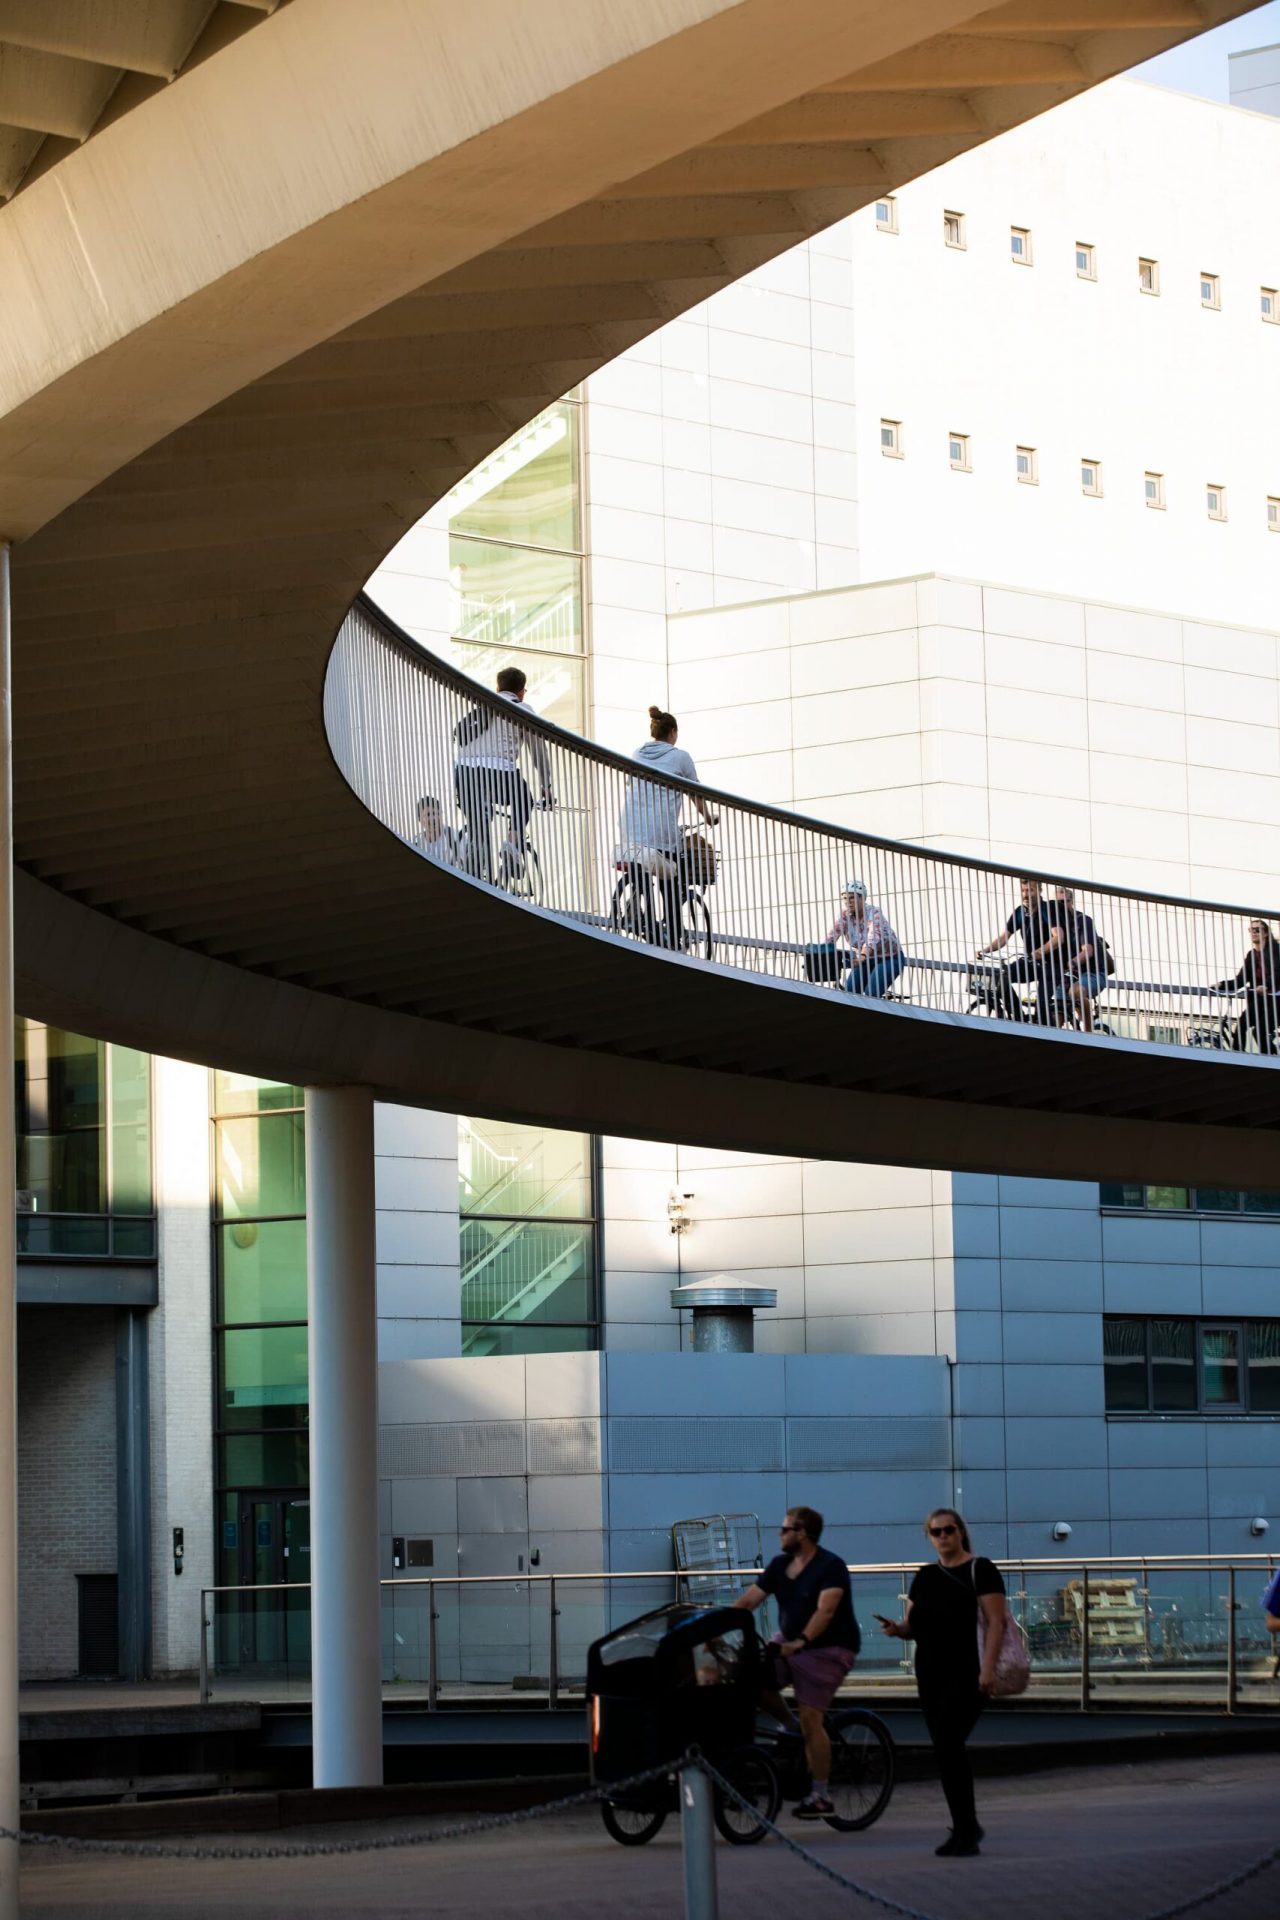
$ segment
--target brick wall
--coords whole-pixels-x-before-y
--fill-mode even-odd
[[[113,1309],[22,1306],[18,1313],[18,1427],[20,1670],[24,1679],[75,1676],[78,1664],[78,1619],[77,1574],[107,1574],[116,1570],[115,1317]]]

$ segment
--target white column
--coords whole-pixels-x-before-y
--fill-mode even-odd
[[[16,1409],[16,1155],[14,1108],[14,1016],[13,993],[11,645],[8,542],[0,540],[0,1827],[16,1832],[19,1824],[18,1686],[18,1575]],[[0,1840],[0,1920],[18,1920],[18,1843]]]
[[[379,1784],[383,1781],[377,1499],[377,1354],[373,1102],[368,1088],[308,1089],[305,1095],[309,1330],[313,1728],[313,1784],[320,1788]]]

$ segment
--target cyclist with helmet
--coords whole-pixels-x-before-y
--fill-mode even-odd
[[[902,972],[906,962],[897,936],[881,909],[868,899],[866,884],[855,877],[842,888],[840,909],[825,941],[805,948],[806,977],[811,981],[835,981],[845,966],[850,969],[843,983],[845,991],[870,997],[883,997]],[[848,952],[840,949],[843,940]]]

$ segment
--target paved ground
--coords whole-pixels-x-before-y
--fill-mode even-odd
[[[989,1838],[978,1860],[938,1861],[931,1853],[944,1828],[936,1786],[901,1786],[882,1822],[864,1835],[841,1836],[784,1823],[826,1861],[875,1890],[942,1920],[1140,1920],[1220,1880],[1280,1842],[1280,1757],[1252,1756],[1075,1769],[986,1784],[979,1797]],[[678,1826],[674,1819],[647,1848],[622,1850],[607,1838],[593,1811],[556,1817],[474,1840],[323,1860],[153,1861],[40,1853],[24,1857],[22,1913],[91,1920],[267,1920],[292,1920],[322,1914],[440,1917],[454,1920],[678,1920],[683,1911]],[[772,1841],[751,1849],[716,1848],[723,1920],[785,1909],[813,1920],[884,1911],[856,1901]],[[1200,1911],[1217,1920],[1275,1920],[1280,1910],[1279,1866]],[[357,1839],[412,1829],[403,1822],[318,1831],[312,1837]],[[258,1836],[243,1843],[257,1852],[270,1843]]]

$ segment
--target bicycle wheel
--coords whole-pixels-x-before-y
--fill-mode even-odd
[[[536,849],[531,846],[525,849],[523,871],[515,890],[519,896],[535,904],[540,904],[542,899],[542,877],[540,861]]]
[[[633,938],[647,938],[644,907],[639,891],[625,874],[616,882],[611,905],[611,927],[616,933]]]
[[[613,1839],[623,1846],[637,1846],[645,1844],[656,1836],[666,1820],[666,1810],[631,1807],[602,1800],[600,1807],[603,1823]]]
[[[714,1799],[713,1814],[718,1830],[731,1845],[755,1845],[765,1837],[767,1830],[761,1820],[776,1821],[781,1799],[781,1787],[773,1764],[765,1754],[753,1747],[744,1747],[731,1752],[719,1769],[727,1780],[750,1806],[744,1807],[717,1788]]]
[[[876,1714],[854,1707],[827,1715],[826,1727],[832,1743],[832,1759],[828,1790],[836,1811],[827,1817],[827,1824],[840,1831],[855,1831],[867,1828],[879,1818],[889,1803],[895,1780],[895,1747],[887,1726]]]
[[[704,959],[710,959],[712,941],[710,912],[704,895],[696,889],[689,892],[684,903],[684,918],[683,949],[687,954]]]

